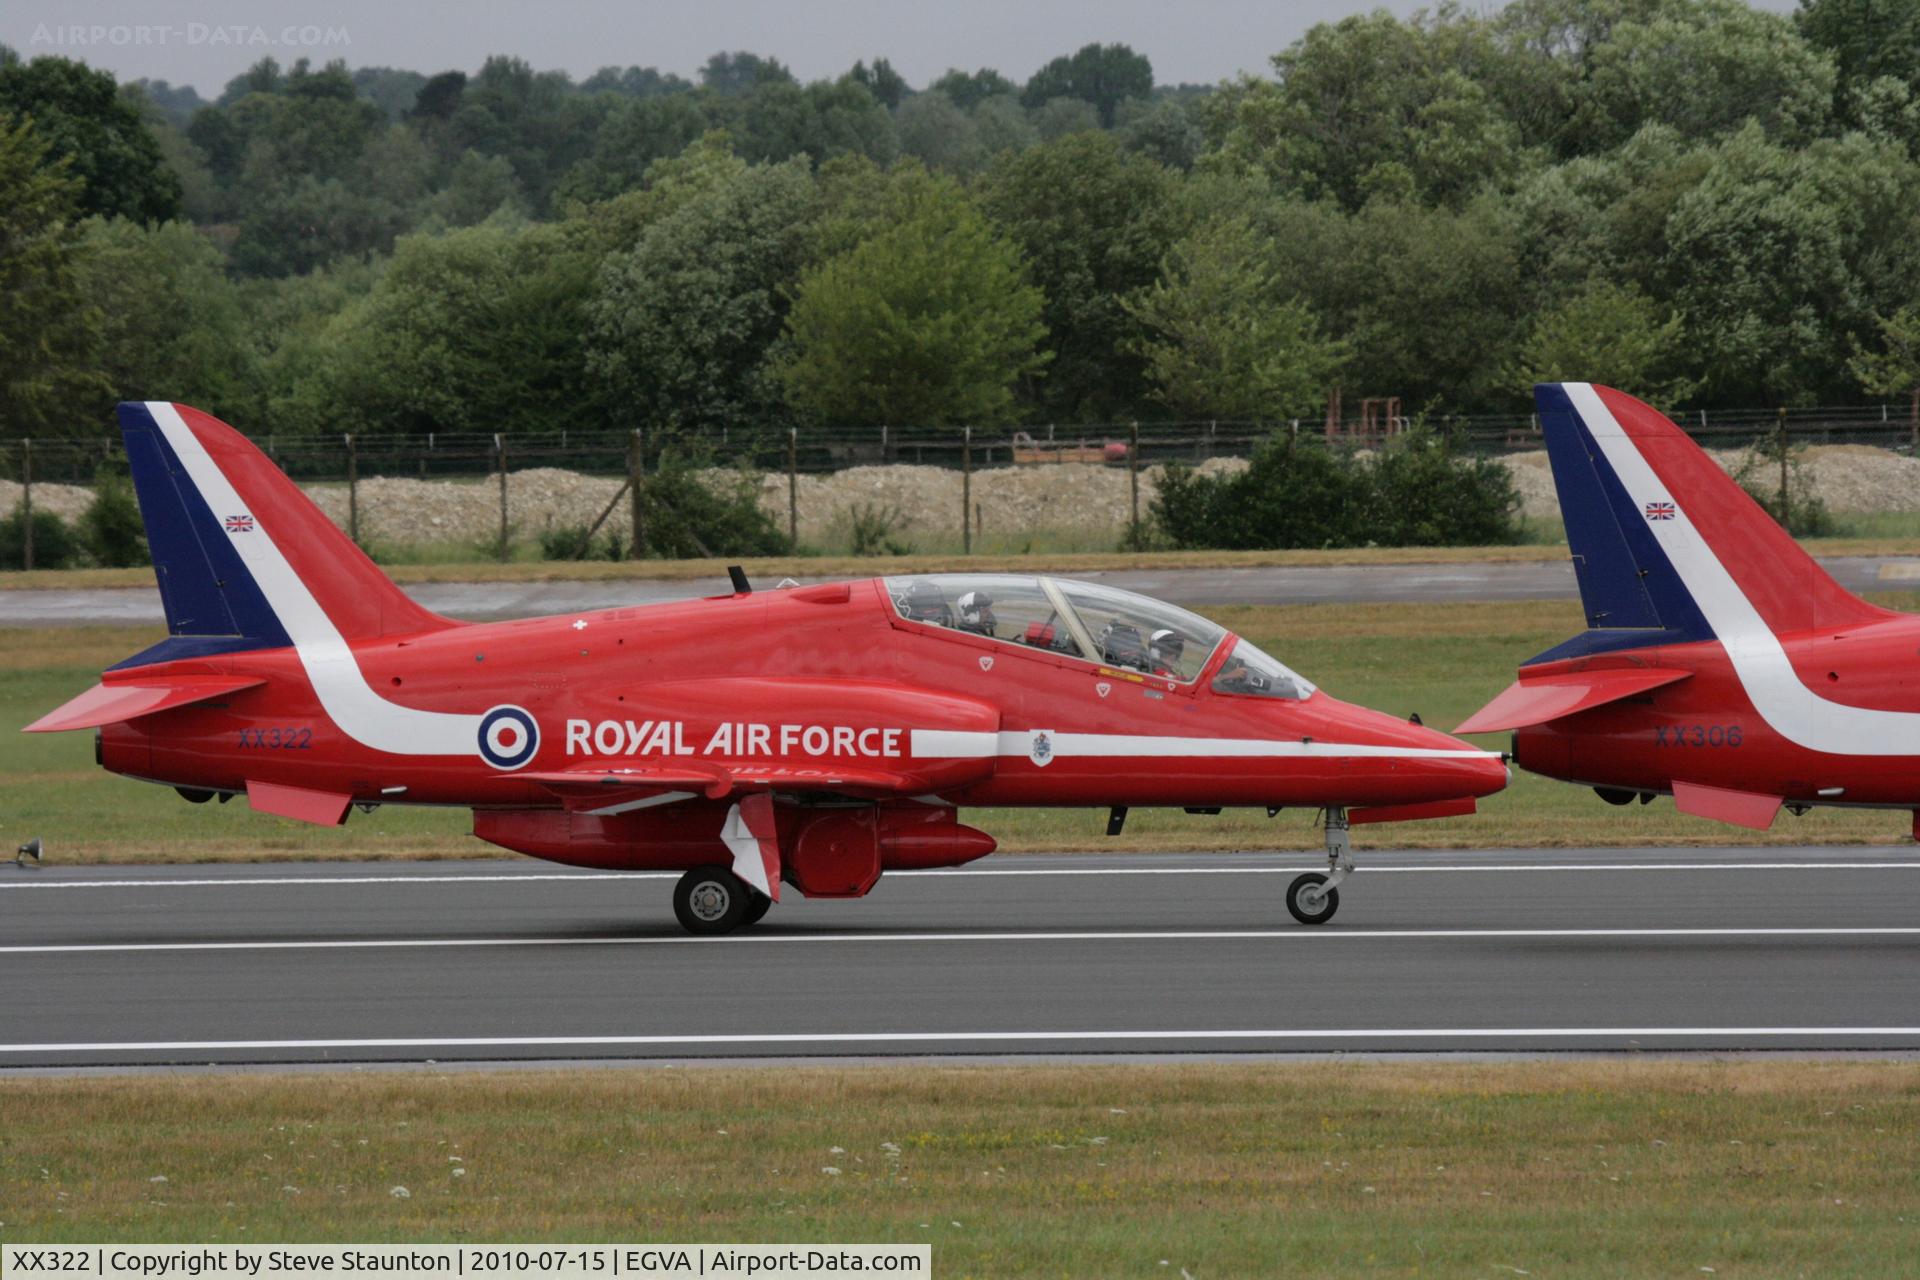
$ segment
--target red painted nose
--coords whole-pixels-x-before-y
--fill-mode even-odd
[[[1345,716],[1347,732],[1377,754],[1357,762],[1379,798],[1374,803],[1414,803],[1487,796],[1503,789],[1511,777],[1505,761],[1498,753],[1490,752],[1442,732],[1355,706]]]

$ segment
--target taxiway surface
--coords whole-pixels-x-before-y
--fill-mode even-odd
[[[1904,848],[1365,853],[1330,926],[1295,925],[1281,900],[1289,877],[1320,862],[1305,855],[1000,856],[953,872],[892,874],[864,901],[784,901],[761,925],[723,939],[688,939],[671,918],[671,874],[591,874],[530,862],[269,864],[212,867],[0,869],[0,1070],[45,1066],[855,1055],[1785,1049],[1920,1050],[1920,853]]]

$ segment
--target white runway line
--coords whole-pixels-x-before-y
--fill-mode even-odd
[[[239,1040],[0,1044],[0,1054],[116,1052],[162,1053],[239,1051],[486,1048],[833,1044],[1235,1041],[1384,1040],[1646,1039],[1653,1038],[1772,1039],[1803,1037],[1920,1037],[1920,1027],[1838,1027],[1697,1027],[1397,1029],[1267,1029],[795,1033]]]
[[[302,886],[427,885],[474,883],[518,883],[672,880],[680,878],[679,871],[641,872],[196,878],[0,882],[0,891],[17,890]],[[1760,871],[1777,870],[1920,870],[1920,858],[1897,861],[1778,861],[1774,862],[1465,864],[1358,866],[1357,873],[1380,874],[1412,873]],[[1003,868],[914,870],[886,872],[887,879],[961,877],[972,879],[1006,877],[1266,875],[1295,875],[1320,868],[1318,858],[1307,864],[1281,867],[1093,868]]]
[[[259,941],[0,945],[0,955],[185,952],[660,946],[737,946],[843,943],[984,943],[1080,941],[1244,941],[1333,942],[1366,940],[1757,937],[1907,937],[1920,935],[1920,926],[1767,927],[1358,930],[1295,928],[1265,930],[922,932],[801,934],[747,933],[712,938],[681,935],[582,938],[556,937],[424,939],[420,938]]]

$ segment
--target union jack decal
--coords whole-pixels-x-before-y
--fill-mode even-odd
[[[227,516],[224,522],[225,529],[231,534],[250,532],[255,528],[254,518],[249,514]]]
[[[1651,521],[1671,520],[1675,518],[1676,512],[1675,504],[1671,502],[1647,502],[1644,509],[1646,518]]]

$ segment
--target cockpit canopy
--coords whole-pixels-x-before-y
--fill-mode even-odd
[[[902,618],[1189,684],[1198,678],[1229,633],[1219,625],[1177,606],[1103,585],[1049,577],[968,574],[889,577],[882,584]],[[1217,693],[1304,700],[1315,687],[1246,641],[1234,638],[1234,648],[1210,686]]]

